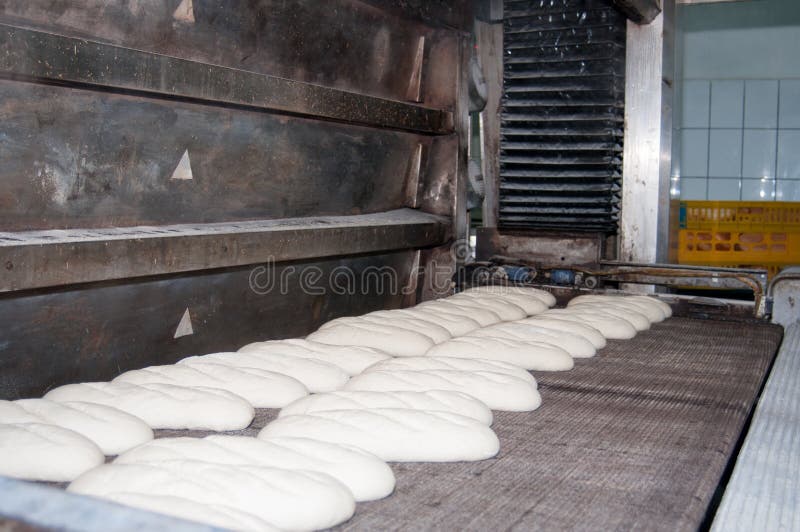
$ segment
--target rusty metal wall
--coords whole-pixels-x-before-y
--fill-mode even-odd
[[[110,378],[120,371],[155,363],[169,363],[186,355],[229,349],[257,339],[302,336],[332,317],[409,304],[432,294],[425,270],[434,256],[449,269],[456,265],[448,252],[453,238],[463,232],[462,201],[467,108],[465,80],[472,20],[468,1],[296,0],[6,0],[0,8],[0,397],[28,397],[65,382]],[[298,282],[262,295],[250,286],[254,270],[275,258],[274,273],[307,271],[318,280],[312,290]],[[391,271],[381,286],[359,285],[355,292],[338,293],[330,275],[346,270],[355,278]]]

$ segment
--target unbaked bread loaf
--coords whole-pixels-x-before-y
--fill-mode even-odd
[[[512,364],[528,370],[549,371],[560,371],[569,370],[574,367],[574,361],[567,351],[553,344],[541,342],[524,341],[502,338],[462,336],[434,346],[427,352],[426,356],[482,359],[495,360]]]
[[[318,412],[334,410],[369,410],[377,408],[400,408],[455,413],[491,425],[493,420],[493,414],[487,406],[476,398],[461,392],[440,390],[418,391],[366,391],[344,390],[322,394],[314,394],[299,400],[283,408],[279,413],[279,417],[290,415],[313,414]]]
[[[104,456],[101,450],[89,439],[71,430],[54,425],[37,423],[9,423],[0,425],[0,475],[26,480],[60,482],[70,481],[87,471],[98,466],[104,462]]]
[[[308,395],[308,390],[301,382],[287,375],[257,368],[241,367],[227,364],[206,363],[202,364],[184,364],[153,366],[138,370],[128,371],[115,378],[112,382],[120,382],[134,384],[170,384],[179,386],[215,388],[228,391],[243,398],[256,408],[280,408],[301,397]]]
[[[319,412],[312,415],[297,415],[281,417],[267,425],[259,434],[259,438],[290,437],[303,437],[358,447],[387,461],[440,462],[483,460],[495,456],[499,450],[499,441],[491,428],[476,420],[450,413],[402,409],[375,409],[371,410],[348,410]]]
[[[372,348],[360,346],[342,346],[332,345],[300,339],[287,339],[249,343],[237,351],[243,353],[274,353],[321,361],[338,367],[350,375],[358,374],[371,365],[382,360],[392,358],[388,353]]]
[[[153,429],[189,429],[222,431],[243,429],[251,423],[254,416],[254,409],[245,399],[226,391],[212,388],[186,387],[164,384],[137,385],[119,382],[113,383],[98,382],[94,383],[70,384],[53,389],[43,398],[59,402],[68,402],[79,401],[111,406],[141,419]]]
[[[351,518],[355,505],[352,494],[345,486],[328,475],[307,471],[294,471],[250,465],[215,464],[198,461],[166,461],[156,464],[107,464],[91,470],[72,482],[68,488],[71,492],[103,498],[113,498],[119,494],[132,494],[169,497],[174,496],[199,504],[215,505],[222,503],[240,512],[252,515],[283,530],[311,530],[332,527]]]
[[[315,440],[300,438],[289,438],[259,439],[242,436],[212,435],[204,438],[164,438],[155,440],[119,456],[114,463],[119,464],[156,464],[167,461],[190,460],[220,464],[265,466],[284,469],[313,471],[327,474],[341,482],[350,489],[357,501],[375,500],[388,496],[394,489],[395,481],[393,473],[385,462],[362,450]]]
[[[369,371],[350,380],[345,390],[372,391],[378,392],[389,391],[422,391],[441,390],[461,392],[476,398],[493,410],[518,411],[533,411],[541,405],[541,398],[535,384],[505,374],[481,371],[434,370],[422,371],[393,370],[389,371]]]
[[[254,368],[287,375],[302,383],[312,393],[331,391],[342,387],[350,377],[345,371],[338,367],[322,361],[275,353],[244,352],[240,353],[232,352],[222,352],[190,357],[181,360],[178,364],[185,364],[196,367],[206,364],[222,364],[239,368]]]
[[[84,402],[67,402],[61,403],[44,399],[24,399],[13,401],[0,401],[0,424],[17,423],[33,423],[54,425],[71,430],[91,440],[107,455],[115,455],[142,444],[153,439],[153,431],[144,421],[132,415],[110,406]]]

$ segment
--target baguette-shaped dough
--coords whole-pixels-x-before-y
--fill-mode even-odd
[[[222,529],[246,532],[279,532],[274,526],[259,518],[254,515],[242,512],[224,504],[201,504],[182,497],[172,496],[125,493],[114,493],[104,498],[123,505],[208,525]]]
[[[454,413],[474,419],[488,425],[492,424],[493,414],[487,406],[476,398],[461,392],[437,390],[419,392],[413,391],[391,391],[383,392],[343,390],[324,394],[315,394],[296,401],[280,410],[279,417],[290,415],[313,414],[318,412],[334,410],[369,410],[377,408],[400,408]]]
[[[519,307],[523,309],[528,316],[536,315],[548,309],[549,305],[537,297],[530,295],[524,295],[519,293],[509,292],[508,293],[473,291],[466,291],[456,294],[462,297],[470,297],[480,301],[487,299],[504,301]]]
[[[549,307],[556,305],[556,299],[551,293],[544,290],[531,287],[498,285],[488,285],[469,288],[463,291],[465,293],[473,292],[482,293],[489,293],[497,295],[514,294],[518,294],[530,297],[535,297],[545,303]]]
[[[427,320],[416,317],[410,318],[397,315],[382,315],[375,312],[360,316],[339,318],[322,325],[319,330],[322,330],[344,324],[365,324],[386,325],[400,329],[423,334],[429,338],[435,343],[439,343],[447,340],[452,337],[447,329]]]
[[[447,299],[438,299],[421,303],[412,308],[415,310],[422,310],[442,315],[450,315],[458,317],[468,317],[478,322],[480,326],[488,326],[503,321],[499,315],[493,311],[487,308],[482,308],[475,306],[469,306],[459,305]]]
[[[228,391],[243,398],[256,408],[280,408],[308,394],[306,387],[300,382],[290,376],[256,368],[240,367],[224,364],[206,363],[208,364],[184,364],[153,366],[138,370],[128,371],[115,378],[112,382],[121,382],[133,384],[170,384],[179,386],[215,388]]]
[[[119,409],[104,405],[84,402],[67,402],[61,403],[43,399],[24,399],[15,401],[0,401],[0,424],[15,423],[29,423],[50,424],[74,431],[92,441],[107,455],[115,455],[142,444],[153,439],[153,431],[144,421]]]
[[[426,321],[437,325],[447,330],[451,336],[458,336],[464,334],[480,327],[480,323],[470,317],[438,312],[418,307],[371,312],[368,316],[393,319],[397,317],[409,318]]]
[[[593,303],[587,302],[587,303],[566,308],[567,311],[584,312],[597,312],[623,319],[633,325],[637,332],[646,330],[650,328],[651,324],[650,320],[642,313],[631,308],[620,305],[600,303]]]
[[[530,323],[516,322],[505,322],[471,332],[465,337],[486,337],[503,338],[515,340],[550,343],[563,349],[575,358],[587,358],[596,355],[596,348],[584,337],[570,333],[536,326]]]
[[[430,337],[418,332],[385,324],[381,324],[362,322],[350,322],[336,324],[317,331],[309,335],[306,340],[335,345],[352,345],[369,347],[384,351],[394,356],[418,356],[423,354],[435,344]]]
[[[650,321],[654,323],[660,322],[668,317],[666,312],[663,307],[654,300],[647,298],[640,299],[635,297],[619,296],[584,295],[571,299],[567,306],[568,308],[579,305],[592,303],[597,304],[605,304],[622,306],[624,308],[631,308],[645,314]]]
[[[47,393],[43,398],[59,402],[69,402],[76,401],[94,403],[113,407],[140,418],[153,429],[189,429],[222,431],[243,429],[251,423],[254,416],[254,409],[245,399],[226,391],[212,388],[186,387],[164,384],[154,384],[138,385],[123,383],[94,382],[96,383],[69,384],[54,389]]]
[[[395,485],[395,479],[392,470],[384,461],[362,450],[315,440],[299,438],[278,438],[267,440],[242,436],[213,435],[203,438],[192,438],[186,437],[157,439],[117,457],[114,464],[158,463],[166,461],[185,460],[199,461],[219,464],[264,466],[284,469],[313,471],[327,474],[341,482],[353,493],[356,501],[376,500],[391,495]]]
[[[499,373],[518,378],[531,383],[534,387],[538,386],[534,376],[523,368],[504,362],[493,360],[446,357],[423,356],[421,357],[412,357],[394,358],[371,366],[367,371],[393,371],[397,370],[416,371],[445,370],[468,371],[484,371]]]
[[[197,366],[207,364],[222,364],[238,368],[254,368],[273,372],[289,376],[302,383],[310,392],[314,393],[330,391],[341,388],[350,376],[345,371],[334,365],[321,361],[274,353],[247,352],[249,353],[222,352],[205,355],[189,357],[179,361],[179,365],[187,364],[191,366]]]
[[[597,349],[605,347],[607,343],[606,338],[598,329],[586,324],[549,317],[546,315],[540,315],[515,322],[516,323],[532,324],[538,327],[561,331],[580,336],[586,339]]]
[[[487,308],[493,311],[504,321],[515,321],[529,316],[524,309],[517,305],[500,297],[489,294],[482,294],[460,293],[445,298],[445,301],[470,308]]]
[[[435,346],[427,352],[425,356],[440,357],[447,357],[495,360],[512,364],[528,370],[549,371],[560,371],[569,370],[574,367],[574,361],[567,351],[551,343],[524,341],[500,338],[463,336]]]
[[[254,352],[259,353],[275,353],[320,361],[335,365],[350,375],[358,374],[371,365],[382,360],[392,358],[389,354],[379,350],[361,346],[342,346],[332,345],[300,339],[281,340],[257,342],[248,344],[240,348],[237,352],[246,353]]]
[[[382,392],[387,391],[416,391],[421,392],[435,390],[455,391],[467,394],[477,399],[493,410],[514,411],[533,411],[541,405],[541,397],[535,384],[521,379],[503,374],[483,371],[435,370],[423,371],[393,370],[391,371],[370,371],[355,377],[348,384],[345,390]]]
[[[70,481],[87,471],[102,464],[105,458],[101,450],[89,439],[71,430],[53,425],[37,423],[10,423],[0,425],[0,475],[27,480],[61,482]]]
[[[644,295],[630,295],[626,298],[649,304],[654,304],[660,307],[664,313],[666,319],[672,316],[672,307],[668,304],[660,299],[656,297],[652,297]]]
[[[620,317],[600,310],[572,308],[570,309],[552,309],[534,318],[560,319],[590,326],[598,330],[606,339],[630,339],[636,336],[637,332],[636,328],[628,321]]]
[[[402,409],[375,409],[371,410],[348,410],[319,412],[312,415],[298,415],[281,417],[266,426],[259,434],[259,438],[288,437],[304,437],[357,447],[388,461],[409,461],[440,462],[484,460],[495,456],[499,450],[499,440],[491,428],[473,419],[449,413]]]
[[[328,475],[307,471],[298,471],[249,465],[245,466],[213,464],[199,461],[166,461],[156,464],[107,464],[89,471],[71,483],[67,491],[104,498],[111,498],[123,492],[153,496],[178,497],[200,504],[216,505],[222,502],[240,512],[253,515],[284,530],[308,530],[332,527],[351,518],[355,505],[352,494],[345,486]]]

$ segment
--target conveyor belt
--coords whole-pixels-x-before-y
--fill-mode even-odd
[[[755,413],[751,426],[712,527],[713,531],[791,530],[800,530],[800,419],[800,326],[799,322],[787,328],[786,337]]]
[[[397,477],[397,491],[385,500],[358,504],[356,514],[341,530],[454,529],[571,529],[598,530],[639,528],[693,531],[702,523],[783,334],[780,326],[673,318],[628,341],[612,341],[595,358],[578,360],[573,371],[558,373],[537,373],[544,405],[533,413],[496,413],[494,427],[502,443],[499,457],[481,462],[445,464],[392,464]],[[273,410],[260,410],[252,427],[239,433],[253,435],[277,413]],[[157,431],[159,436],[205,434],[185,431]]]

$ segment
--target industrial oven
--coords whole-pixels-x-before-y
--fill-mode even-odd
[[[657,296],[674,307],[675,317],[626,343],[615,342],[568,373],[536,374],[546,405],[532,413],[499,413],[494,424],[503,446],[496,460],[448,464],[396,464],[397,490],[389,499],[361,504],[346,529],[694,529],[711,525],[784,333],[767,318],[794,293],[791,273],[769,285],[764,271],[674,266],[669,263],[670,210],[659,182],[671,94],[660,69],[637,68],[669,47],[671,1],[552,0],[488,2],[445,0],[7,0],[0,3],[0,399],[35,397],[65,383],[110,380],[122,372],[269,339],[303,337],[334,318],[414,305],[478,284],[527,284],[547,288],[564,304],[577,295],[599,291],[634,291],[657,285]],[[64,493],[60,488],[0,479],[0,523],[13,529],[195,529],[186,523]],[[675,295],[670,289],[706,287],[750,290],[751,302]],[[471,258],[469,209],[483,206],[475,257]],[[253,434],[276,415],[262,410],[244,434]],[[480,150],[479,170],[469,168]]]

